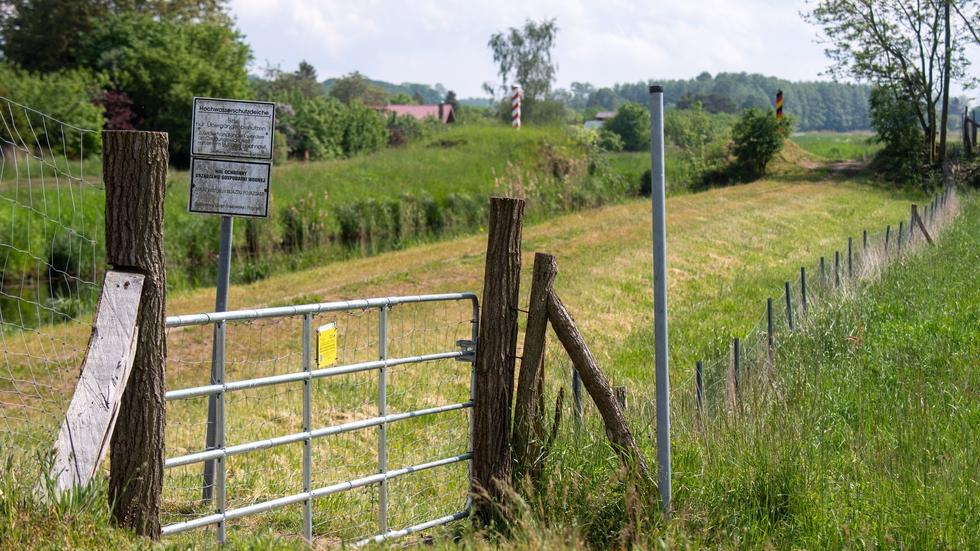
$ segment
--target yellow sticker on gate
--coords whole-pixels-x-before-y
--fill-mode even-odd
[[[322,326],[317,329],[317,364],[318,368],[323,368],[334,364],[337,360],[337,331],[335,322]]]

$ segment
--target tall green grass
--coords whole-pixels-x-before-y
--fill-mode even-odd
[[[693,411],[674,412],[673,453],[674,514],[668,521],[656,512],[655,495],[635,493],[606,442],[594,411],[583,434],[564,433],[548,466],[545,490],[515,505],[520,529],[504,539],[512,546],[532,548],[547,546],[606,548],[610,546],[748,548],[867,548],[970,549],[980,547],[980,456],[975,432],[980,425],[979,372],[980,349],[980,201],[973,195],[966,197],[962,217],[932,246],[889,266],[880,279],[854,289],[850,299],[825,303],[800,330],[780,336],[770,378],[757,374],[757,388],[743,388],[744,401],[739,408],[714,410],[702,423],[693,422]],[[640,393],[640,406],[631,411],[631,423],[648,457],[655,457],[650,399]],[[496,536],[472,533],[468,538],[478,546]]]

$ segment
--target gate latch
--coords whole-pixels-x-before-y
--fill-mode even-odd
[[[476,354],[476,342],[472,340],[457,340],[456,344],[462,354],[462,355],[456,358],[457,361],[473,363],[475,362]]]

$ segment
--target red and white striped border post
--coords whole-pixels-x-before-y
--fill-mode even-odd
[[[516,86],[512,86],[512,127],[520,129],[521,125],[521,108],[522,92],[520,87],[515,85]]]

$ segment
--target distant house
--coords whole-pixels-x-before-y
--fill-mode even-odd
[[[438,104],[414,105],[394,105],[374,106],[373,108],[384,114],[393,113],[400,115],[407,115],[419,120],[430,118],[436,119],[446,124],[455,123],[455,113],[451,104],[443,103]]]
[[[615,111],[601,111],[596,113],[595,117],[583,123],[585,128],[596,129],[602,128],[606,121],[617,115]]]

